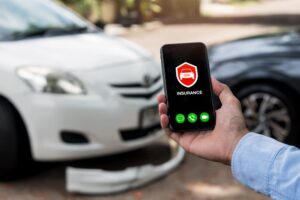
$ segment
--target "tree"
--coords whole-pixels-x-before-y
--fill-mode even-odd
[[[196,18],[200,16],[200,10],[201,0],[162,0],[160,1],[162,8],[162,15],[165,17],[174,17],[187,18],[185,17],[192,18]]]

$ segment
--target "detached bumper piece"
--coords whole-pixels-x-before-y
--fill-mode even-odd
[[[109,171],[98,169],[82,169],[78,168],[68,167],[66,171],[66,179],[67,177],[66,186],[68,192],[83,194],[111,194],[120,192],[142,186],[164,176],[177,167],[181,162],[184,158],[186,152],[181,148],[177,147],[173,157],[166,162],[159,165],[155,165],[149,164],[135,167],[131,167],[121,171]]]

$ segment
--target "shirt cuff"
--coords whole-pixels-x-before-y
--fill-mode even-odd
[[[265,136],[250,132],[243,137],[239,142],[233,153],[231,164],[231,167],[233,175],[238,181],[256,191],[265,194],[269,194],[268,188],[269,170],[273,163],[275,158],[282,148],[286,146],[286,145],[275,140],[271,138]]]

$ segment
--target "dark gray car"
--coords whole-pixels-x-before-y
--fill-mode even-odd
[[[243,111],[249,129],[274,138],[280,141],[300,146],[300,137],[297,136],[300,132],[299,126],[300,122],[299,106],[300,98],[300,35],[298,31],[293,32],[264,35],[237,40],[213,46],[209,49],[209,53],[212,69],[212,76],[229,85],[235,94],[241,101]]]

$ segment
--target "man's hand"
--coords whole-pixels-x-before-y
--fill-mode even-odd
[[[220,99],[222,106],[219,110],[216,111],[216,125],[213,131],[192,132],[176,133],[172,132],[167,128],[169,121],[167,114],[167,109],[165,96],[161,95],[158,97],[161,125],[166,131],[168,135],[187,151],[205,159],[224,163],[230,165],[233,152],[240,139],[245,135],[248,131],[246,127],[244,118],[242,114],[239,100],[234,96],[228,86],[219,82],[219,81],[212,79],[212,83],[214,92]]]

